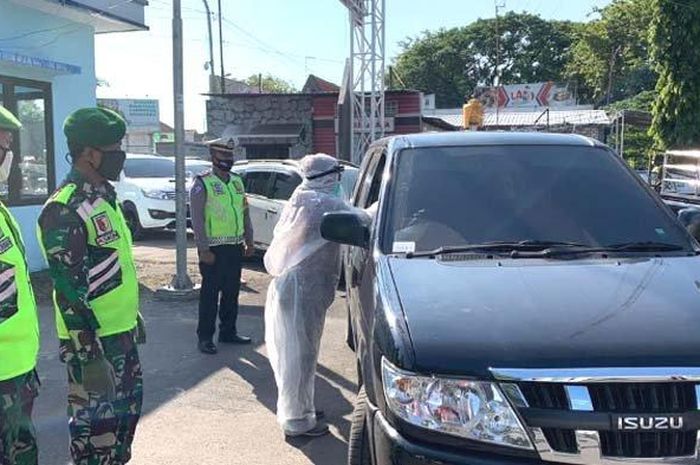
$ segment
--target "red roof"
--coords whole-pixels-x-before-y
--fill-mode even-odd
[[[320,93],[335,92],[339,92],[340,88],[339,86],[331,82],[327,81],[312,74],[309,75],[305,84],[302,90],[302,93]]]

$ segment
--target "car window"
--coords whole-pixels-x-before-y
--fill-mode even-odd
[[[262,171],[247,171],[244,178],[246,193],[249,194],[269,197],[269,184],[273,173]]]
[[[416,250],[430,250],[443,246],[455,246],[500,241],[549,241],[576,242],[595,247],[634,242],[663,242],[690,248],[687,236],[674,219],[664,211],[619,160],[606,149],[591,147],[555,146],[486,146],[407,149],[400,153],[390,188],[386,234],[382,241],[384,250],[390,252],[396,242],[415,244]]]
[[[271,190],[270,198],[278,200],[288,200],[297,187],[302,181],[301,177],[295,173],[276,173]]]
[[[357,181],[357,185],[354,192],[353,199],[353,205],[360,208],[363,208],[363,203],[366,198],[371,185],[371,181],[376,163],[376,157],[379,156],[376,148],[374,148],[369,150],[364,159],[361,166],[360,171],[362,174],[361,178]]]
[[[384,169],[386,157],[383,150],[376,154],[370,165],[369,171],[363,187],[364,191],[360,196],[359,208],[367,208],[369,207],[378,201]]]
[[[342,174],[341,181],[346,200],[349,200],[352,196],[354,192],[358,176],[359,170],[356,168],[350,167],[346,167]]]
[[[125,162],[124,169],[125,176],[131,178],[165,177],[170,178],[175,176],[175,165],[173,160],[169,159],[150,159],[141,158],[131,159],[127,158]]]
[[[206,162],[202,161],[186,161],[186,167],[187,177],[193,177],[201,174],[211,169],[211,163]]]

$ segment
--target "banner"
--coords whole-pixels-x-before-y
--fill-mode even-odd
[[[530,109],[535,110],[545,108],[560,108],[575,107],[577,103],[575,94],[566,83],[545,82],[541,83],[520,84],[495,87],[478,87],[475,91],[475,97],[487,108],[515,109]]]

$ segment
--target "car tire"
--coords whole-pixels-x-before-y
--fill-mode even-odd
[[[134,241],[138,241],[142,239],[144,235],[144,229],[141,224],[136,209],[132,206],[126,205],[124,208],[124,216],[128,227],[131,233],[132,239]]]
[[[351,427],[348,442],[348,465],[372,465],[371,451],[367,421],[367,398],[364,386],[361,386],[355,401],[354,409],[351,420]]]

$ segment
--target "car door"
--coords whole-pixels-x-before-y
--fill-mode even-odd
[[[279,220],[282,210],[293,193],[296,188],[301,184],[302,180],[301,176],[293,170],[281,169],[276,171],[273,176],[269,197],[271,202],[267,211],[267,221],[269,230],[274,233],[274,228]]]
[[[254,233],[254,240],[257,247],[264,249],[270,244],[272,236],[268,219],[269,214],[267,210],[275,208],[274,203],[270,200],[269,195],[274,172],[261,169],[252,168],[246,169],[244,178],[246,194],[248,201],[249,213]]]
[[[353,331],[356,337],[361,337],[361,334],[367,334],[366,331],[356,329],[362,328],[366,330],[369,323],[368,318],[362,315],[361,292],[366,292],[372,286],[364,286],[368,289],[362,289],[363,282],[368,280],[366,273],[369,267],[369,262],[372,256],[372,251],[358,247],[349,247],[346,251],[345,268],[347,299],[353,327]],[[378,201],[386,162],[386,156],[385,147],[380,146],[373,149],[368,153],[367,158],[363,164],[362,176],[357,185],[353,201],[353,206],[364,209],[368,208]],[[356,341],[358,350],[363,341]],[[368,296],[364,296],[366,301]]]

